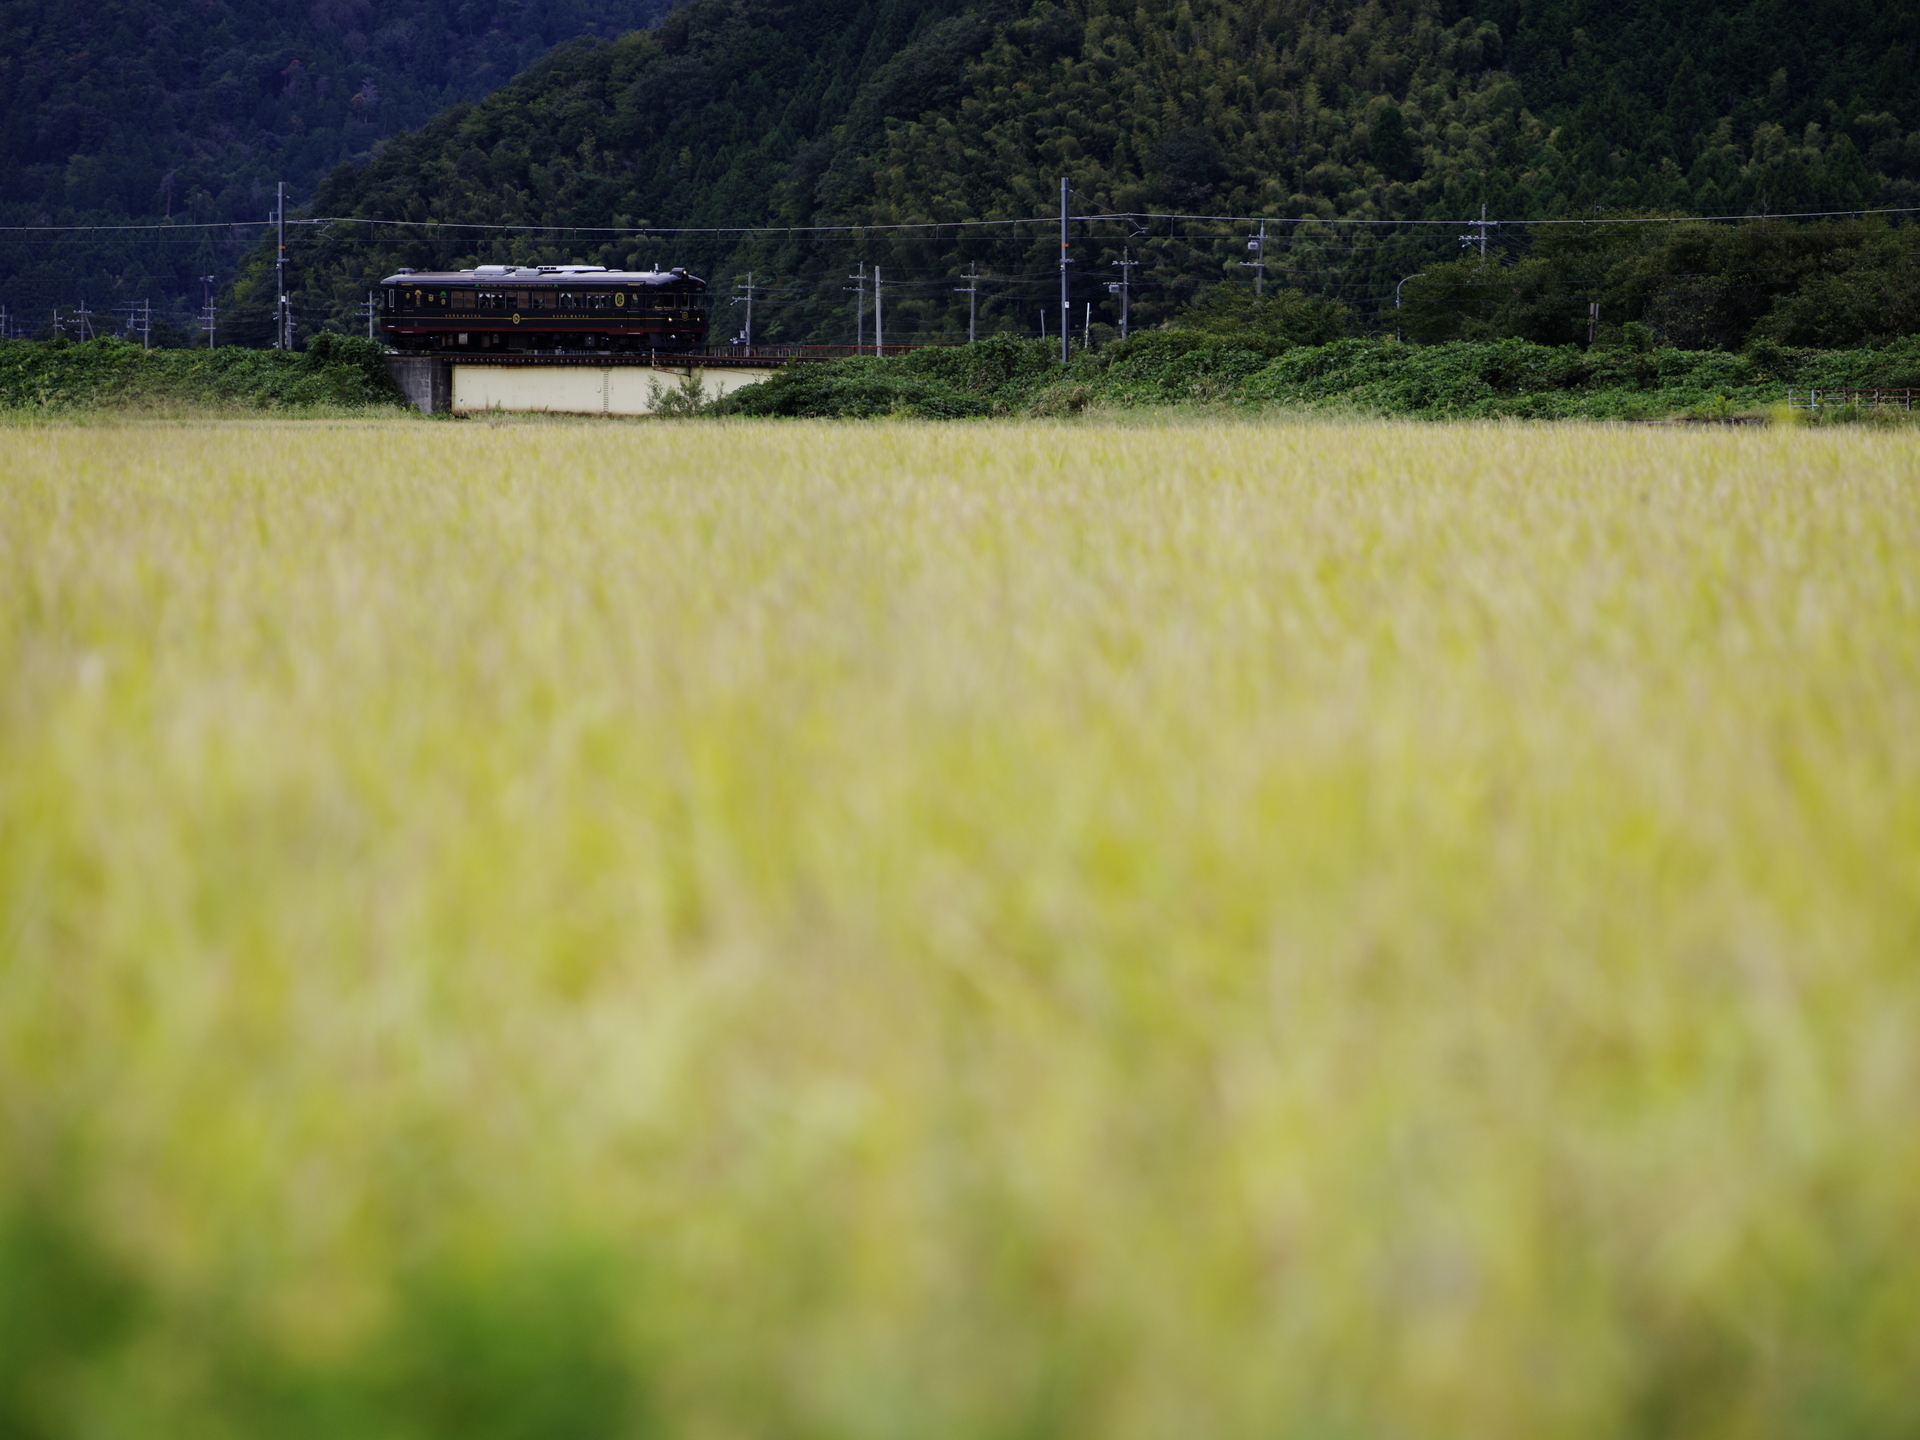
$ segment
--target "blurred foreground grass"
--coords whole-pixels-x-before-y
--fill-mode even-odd
[[[0,1435],[82,1436],[979,1440],[1885,1436],[1920,1430],[1920,449],[1897,435],[1433,427],[437,426],[358,424],[16,430],[0,459]]]

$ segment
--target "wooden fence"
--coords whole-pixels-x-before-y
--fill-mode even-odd
[[[1848,407],[1878,409],[1914,409],[1915,398],[1920,392],[1913,388],[1836,388],[1832,389],[1811,389],[1803,393],[1789,389],[1788,402],[1792,408],[1813,410]]]

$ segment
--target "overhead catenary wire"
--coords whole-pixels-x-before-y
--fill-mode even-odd
[[[907,250],[887,245],[889,290],[909,302],[909,333],[933,334],[944,321],[925,305],[962,278],[979,290],[967,303],[991,305],[1002,316],[1047,294],[1056,271],[1010,267],[1001,273],[981,273],[982,258],[996,246],[1015,245],[1033,259],[1054,225],[1073,230],[1072,245],[1098,256],[1140,248],[1130,293],[1175,301],[1212,279],[1205,252],[1228,242],[1242,225],[1269,226],[1276,254],[1259,267],[1264,273],[1323,295],[1348,299],[1364,315],[1375,315],[1394,285],[1383,269],[1425,256],[1449,228],[1475,228],[1490,252],[1525,251],[1527,232],[1549,227],[1680,227],[1693,225],[1920,215],[1920,206],[1736,215],[1600,215],[1506,222],[1505,234],[1486,235],[1498,221],[1309,215],[1240,215],[1114,210],[1068,187],[1061,215],[800,225],[714,226],[597,226],[335,216],[293,217],[281,206],[267,220],[0,226],[4,244],[46,248],[82,243],[87,234],[138,236],[138,243],[205,242],[212,231],[238,242],[279,220],[306,246],[402,245],[501,253],[507,236],[526,237],[510,254],[575,243],[706,237],[789,239],[810,235],[850,237],[856,243],[893,236],[973,238],[945,265],[905,274],[895,266]],[[1766,281],[1741,284],[1735,277],[1789,274],[1799,267],[1773,266],[1720,271],[1625,273],[1611,278],[1633,287],[1674,279],[1718,278],[1731,290],[1764,289]],[[755,295],[778,310],[820,304],[832,283],[819,277],[772,285],[752,280]],[[282,290],[281,324],[316,328],[339,320],[338,309],[298,304]],[[1580,290],[1600,280],[1528,274],[1520,282],[1538,298]],[[1421,286],[1431,304],[1467,304],[1480,283],[1453,284],[1431,279]],[[256,325],[257,297],[236,303],[243,327]],[[1068,298],[1064,284],[1059,300],[1065,339]],[[179,310],[191,327],[199,316]]]
[[[741,226],[602,226],[402,219],[364,216],[314,216],[286,221],[288,226],[364,225],[500,233],[658,237],[686,235],[774,235],[883,233],[1059,224],[1059,215],[1012,218]],[[1479,217],[1427,219],[1305,215],[1301,216],[1175,212],[1105,212],[1066,216],[1071,223],[1109,220],[1202,222],[1226,224],[1315,225],[1423,229],[1478,225]],[[1920,215],[1920,206],[1910,207],[1870,207],[1829,211],[1655,216],[1608,216],[1505,221],[1526,227],[1563,226],[1601,227],[1624,225],[1711,223]],[[0,234],[58,234],[157,231],[212,230],[272,226],[274,220],[177,223],[0,225]]]
[[[1036,241],[1038,225],[1056,223],[1056,217],[1039,216],[845,223],[826,225],[674,226],[648,225],[604,226],[418,219],[364,216],[285,216],[286,225],[310,233],[317,230],[335,243],[378,242],[381,228],[408,231],[411,244],[466,246],[483,234],[586,240],[625,237],[664,239],[677,236],[791,237],[806,234],[852,236],[1003,231],[1009,241]],[[1304,242],[1317,254],[1378,254],[1382,240],[1341,243],[1336,237],[1343,226],[1377,234],[1398,232],[1414,244],[1426,233],[1479,221],[1312,215],[1257,216],[1171,211],[1117,211],[1077,191],[1070,193],[1088,208],[1067,215],[1068,223],[1098,229],[1114,223],[1147,228],[1147,240],[1219,243],[1224,237],[1203,227],[1266,224],[1292,232],[1279,242],[1290,249]],[[277,222],[284,210],[262,220],[180,221],[105,224],[88,222],[0,226],[0,232],[14,245],[61,245],[88,234],[141,236],[149,242],[226,232],[236,238]],[[1895,217],[1920,214],[1920,207],[1866,207],[1844,210],[1727,215],[1588,216],[1506,222],[1516,228],[1646,226],[1860,217]],[[1280,262],[1272,266],[1275,273],[1303,276],[1315,272]],[[1084,238],[1096,244],[1107,238],[1093,233]]]

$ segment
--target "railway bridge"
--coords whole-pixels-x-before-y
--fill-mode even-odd
[[[788,366],[863,355],[902,355],[918,346],[788,345],[713,345],[692,351],[517,353],[388,353],[385,361],[398,387],[413,406],[425,414],[476,414],[498,411],[634,416],[652,414],[661,397],[678,393],[692,376],[709,399],[766,379]]]

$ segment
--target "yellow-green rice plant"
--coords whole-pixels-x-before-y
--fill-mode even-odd
[[[1898,1436],[1915,1430],[1920,1310],[1920,451],[1898,432],[1349,425],[257,425],[16,430],[0,473],[0,1430],[22,1436],[1082,1440]]]

